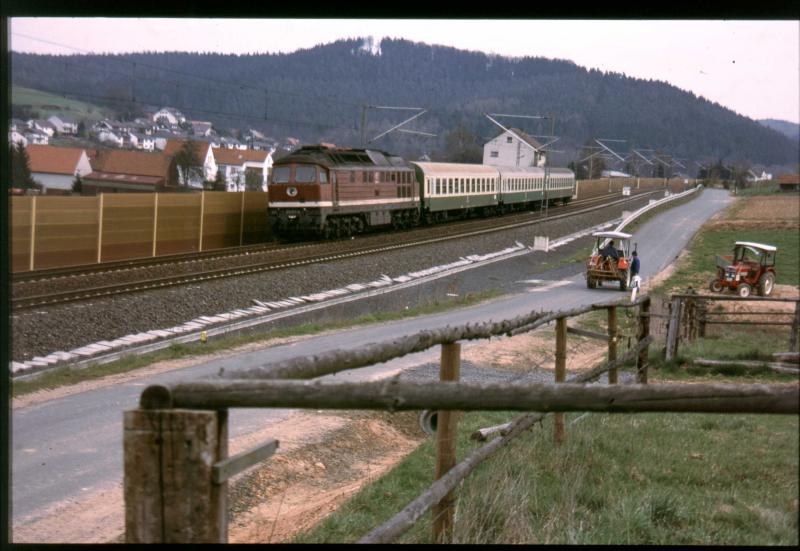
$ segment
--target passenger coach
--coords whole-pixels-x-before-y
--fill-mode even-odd
[[[463,217],[472,213],[485,214],[493,214],[497,211],[499,191],[499,172],[495,167],[484,165],[452,163],[420,162],[412,162],[420,188],[422,218],[427,223],[442,221],[452,217]]]

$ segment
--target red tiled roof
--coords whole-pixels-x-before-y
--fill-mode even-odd
[[[101,150],[93,161],[92,165],[94,170],[98,172],[154,177],[168,179],[172,158],[161,153],[118,150]]]
[[[178,154],[187,140],[168,139],[165,146],[163,153],[168,156],[174,156]],[[195,140],[189,140],[194,146],[197,154],[202,165],[210,145],[206,142]]]
[[[31,172],[74,175],[84,149],[80,148],[59,147],[47,145],[41,145],[31,144],[26,147]]]
[[[267,158],[268,152],[264,151],[250,150],[243,150],[223,148],[212,148],[213,155],[217,164],[234,165],[241,165],[247,162],[259,162],[263,163]]]
[[[144,176],[100,172],[94,171],[82,178],[84,182],[91,181],[99,181],[115,183],[158,185],[164,182],[164,177]]]
[[[781,174],[778,178],[779,184],[800,184],[800,174]]]

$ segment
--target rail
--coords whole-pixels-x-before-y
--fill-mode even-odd
[[[554,443],[564,442],[563,411],[620,411],[736,412],[798,414],[798,388],[781,385],[647,385],[650,297],[641,297],[635,301],[615,301],[558,312],[533,312],[513,319],[430,330],[384,342],[370,344],[353,351],[331,351],[307,358],[296,358],[244,371],[219,373],[216,378],[151,386],[142,391],[139,409],[124,412],[126,542],[227,542],[227,477],[269,456],[279,443],[268,443],[264,449],[245,454],[249,459],[238,462],[227,461],[227,410],[231,407],[287,407],[390,410],[438,409],[436,482],[391,519],[365,536],[360,542],[390,542],[432,508],[434,542],[451,542],[455,488],[479,463],[548,414],[554,414]],[[556,384],[469,384],[458,381],[461,341],[527,332],[556,321]],[[441,345],[440,383],[415,384],[392,379],[365,383],[332,383],[306,379],[379,363]],[[565,382],[568,318],[597,310],[607,310],[609,362]],[[457,418],[450,411],[511,410],[528,412],[513,420],[500,435],[456,465],[454,437]],[[638,309],[635,342],[623,355],[617,356],[618,331],[616,309]],[[637,385],[616,386],[616,370],[634,361]],[[581,384],[605,374],[609,374],[607,387]],[[226,466],[226,477],[213,474]]]

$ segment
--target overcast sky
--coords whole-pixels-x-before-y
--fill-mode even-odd
[[[289,52],[350,37],[397,38],[513,57],[538,56],[571,60],[581,66],[623,73],[632,77],[664,80],[754,119],[773,118],[800,123],[800,21],[664,21],[630,20],[626,21],[448,20],[395,20],[230,19],[14,18],[10,19],[10,46],[13,51],[43,53],[118,53],[148,51],[184,51],[234,53],[266,53]]]

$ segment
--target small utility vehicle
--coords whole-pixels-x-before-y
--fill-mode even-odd
[[[772,293],[776,276],[775,267],[775,261],[777,249],[775,246],[750,242],[736,241],[732,255],[716,256],[716,277],[710,282],[709,287],[712,292],[720,293],[727,289],[736,293],[743,298],[749,297],[754,290],[761,296],[768,296]]]
[[[612,281],[619,282],[620,290],[625,292],[631,284],[630,268],[633,250],[630,243],[631,234],[613,231],[596,232],[591,235],[595,238],[595,243],[591,254],[586,264],[586,279],[587,287],[592,289],[606,281]],[[601,253],[602,249],[613,239],[614,246],[618,253],[619,258],[615,260],[605,257]]]

